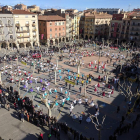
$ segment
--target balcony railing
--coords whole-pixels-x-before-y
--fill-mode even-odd
[[[18,39],[23,38],[30,38],[30,36],[28,35],[24,36],[17,36]]]
[[[34,23],[31,25],[34,27],[37,25]]]
[[[15,26],[18,27],[21,25],[18,23],[16,23]]]
[[[0,32],[0,35],[4,35],[4,32]]]
[[[23,31],[19,30],[16,30],[17,33],[28,33],[30,31],[28,30],[21,30]]]
[[[2,24],[0,24],[0,28],[3,27],[5,26]]]
[[[13,31],[8,31],[9,34],[13,34]]]
[[[139,26],[140,28],[140,24],[130,24],[133,26]]]
[[[24,25],[27,27],[29,27],[29,23]]]
[[[13,24],[5,24],[6,27],[13,27]]]
[[[34,32],[36,32],[36,29],[31,30]]]

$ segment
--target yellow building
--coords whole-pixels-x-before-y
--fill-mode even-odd
[[[112,19],[112,15],[110,15],[105,13],[89,12],[88,13],[84,13],[85,18],[84,31],[84,39],[93,39],[97,38],[100,39],[105,38],[103,39],[108,39],[109,32],[109,28],[110,22]]]
[[[33,6],[29,6],[27,7],[30,12],[40,11],[40,7],[35,5],[31,5]]]
[[[30,47],[37,46],[41,45],[39,43],[39,39],[38,22],[38,18],[37,14],[32,13],[27,11],[21,10],[13,10],[12,12],[15,24],[15,30],[17,39],[16,42],[17,47]]]

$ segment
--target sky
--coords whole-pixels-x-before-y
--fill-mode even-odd
[[[17,4],[22,3],[28,6],[31,5],[36,5],[43,9],[52,8],[58,9],[62,8],[63,9],[67,9],[71,8],[81,10],[86,10],[86,8],[118,8],[126,10],[124,11],[133,10],[135,8],[140,8],[140,0],[68,0],[70,1],[66,0],[11,0],[13,1],[7,0],[3,0],[5,1],[0,0],[0,5],[9,5],[13,6]]]

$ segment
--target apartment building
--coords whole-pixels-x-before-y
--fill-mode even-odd
[[[113,15],[113,20],[111,22],[110,27],[109,36],[111,40],[117,43],[119,42],[122,43],[124,42],[134,44],[136,45],[140,43],[140,12],[138,12],[134,11],[129,13],[123,14],[119,14]],[[119,18],[116,17],[121,17]]]
[[[12,14],[0,12],[0,49],[3,48],[8,48],[8,50],[10,46],[11,47],[16,46],[16,40],[15,25],[14,19],[12,15]]]
[[[112,15],[110,15],[106,13],[105,13],[89,12],[88,13],[84,13],[85,20],[84,23],[85,21],[84,26],[84,38],[87,39],[96,39],[96,38],[100,39],[105,38],[103,39],[108,39],[109,31],[110,22],[112,19]]]
[[[56,15],[51,15],[49,16],[38,16],[39,24],[39,30],[40,38],[40,42],[44,44],[44,43],[48,45],[48,46],[58,44],[61,42],[65,42],[66,40],[66,19],[60,16]]]
[[[39,42],[39,38],[38,23],[38,18],[37,14],[32,13],[24,10],[18,10],[16,9],[12,11],[13,16],[15,24],[16,37],[17,39],[16,41],[17,47],[27,47],[40,46]]]

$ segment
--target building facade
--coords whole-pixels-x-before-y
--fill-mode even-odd
[[[17,39],[16,41],[17,47],[27,47],[40,46],[39,42],[39,38],[38,23],[38,19],[37,14],[32,13],[27,11],[21,10],[13,10],[12,12],[15,24],[16,37]]]
[[[73,39],[73,19],[68,12],[65,12],[65,9],[57,9],[59,10],[53,9],[49,9],[51,10],[47,10],[43,13],[46,15],[57,15],[61,16],[66,19],[66,40],[68,43],[68,41]]]
[[[99,13],[101,12],[113,15],[114,14],[120,14],[121,10],[118,8],[99,8],[95,9],[88,9],[86,10],[91,10],[95,11]],[[123,10],[122,9],[122,11],[123,11]]]
[[[0,13],[0,50],[1,48],[1,47],[10,49],[8,48],[10,47],[16,46],[16,37],[15,28],[15,24],[12,14],[8,14]]]
[[[56,45],[56,44],[58,45],[59,43],[64,41],[65,43],[66,39],[66,19],[60,16],[56,15],[53,15],[49,16],[38,16],[39,24],[39,30],[40,38],[40,42],[43,43],[47,44],[48,46],[52,45]]]
[[[113,15],[114,18],[113,19],[111,22],[110,26],[109,37],[110,39],[118,44],[118,42],[123,43],[127,43],[136,44],[136,45],[140,43],[140,15],[139,17],[140,13],[140,12],[135,12],[135,11],[125,14],[117,15]],[[120,16],[120,19],[116,18]]]
[[[14,6],[14,9],[27,10],[27,6],[23,4],[18,4]]]
[[[108,39],[109,34],[109,30],[110,22],[112,19],[112,15],[111,15],[104,13],[99,13],[95,12],[91,13],[89,12],[84,14],[85,18],[84,31],[84,39],[100,39],[105,38],[103,39]]]

